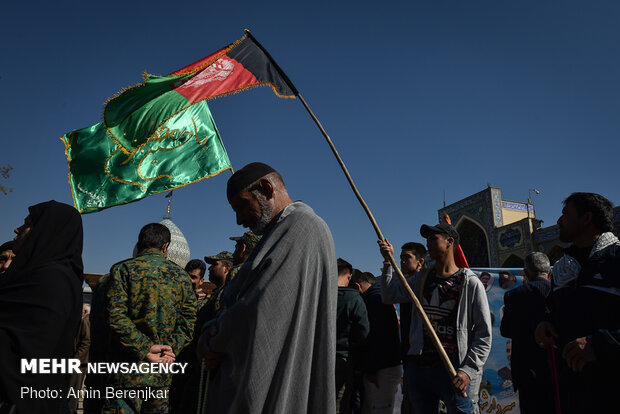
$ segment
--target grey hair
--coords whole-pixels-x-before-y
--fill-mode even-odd
[[[270,222],[274,214],[274,210],[272,206],[268,204],[264,195],[258,189],[254,189],[250,191],[256,199],[259,204],[261,216],[255,226],[256,227],[249,229],[258,235],[262,235],[267,226]]]
[[[550,268],[550,263],[549,259],[545,253],[539,252],[532,252],[526,256],[524,262],[525,268],[532,277],[543,275],[548,275]]]

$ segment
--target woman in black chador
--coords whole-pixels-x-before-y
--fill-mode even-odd
[[[29,213],[22,226],[16,229],[14,249],[16,256],[6,273],[0,279],[0,413],[9,411],[14,404],[17,414],[64,413],[68,411],[66,398],[68,382],[68,374],[21,373],[21,359],[47,358],[64,359],[72,358],[74,341],[81,317],[82,299],[83,266],[81,257],[83,237],[81,216],[74,207],[54,201],[50,201],[29,207]]]

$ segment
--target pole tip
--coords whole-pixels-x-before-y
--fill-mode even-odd
[[[245,30],[244,28],[244,32],[247,34],[250,34],[250,30],[246,28]]]

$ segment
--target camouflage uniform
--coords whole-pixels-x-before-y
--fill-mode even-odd
[[[112,267],[107,295],[107,312],[112,336],[110,352],[110,360],[114,362],[143,362],[152,345],[157,344],[170,345],[176,355],[191,340],[196,314],[196,299],[189,277],[183,269],[165,258],[159,250],[150,249],[142,253],[137,257],[120,262]],[[169,387],[172,376],[163,374],[126,374],[118,373],[109,376],[107,385],[116,389],[165,388]],[[105,402],[104,412],[130,412],[140,409],[144,412],[167,412],[167,401],[146,400],[142,401],[124,399]]]

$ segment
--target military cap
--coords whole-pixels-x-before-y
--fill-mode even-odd
[[[251,248],[255,247],[256,245],[260,240],[260,236],[259,236],[255,234],[251,231],[246,231],[242,236],[238,237],[230,237],[230,240],[237,241],[241,241]]]
[[[232,263],[233,259],[233,256],[231,252],[225,251],[223,251],[213,256],[205,256],[204,258],[205,262],[211,265],[215,264],[216,261],[221,260],[227,261]]]

